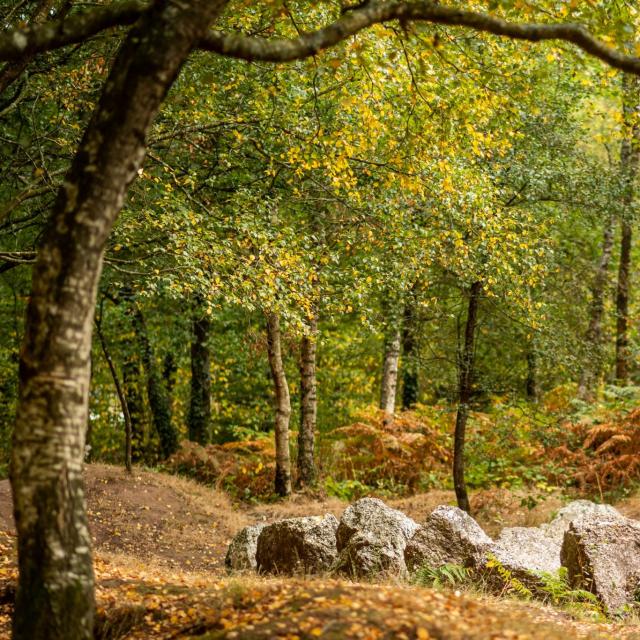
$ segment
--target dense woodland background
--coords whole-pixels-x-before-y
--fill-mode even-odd
[[[559,43],[540,46],[430,25],[389,24],[373,28],[319,56],[282,66],[192,55],[150,132],[148,155],[110,240],[98,297],[92,362],[88,460],[124,462],[125,413],[114,375],[130,414],[133,462],[186,472],[225,485],[242,498],[268,497],[273,491],[275,406],[286,420],[290,393],[291,429],[297,431],[302,413],[315,434],[319,485],[335,495],[353,496],[372,488],[392,494],[450,485],[454,422],[471,407],[467,476],[470,487],[564,482],[590,493],[610,491],[637,478],[635,417],[624,418],[638,400],[638,352],[635,225],[640,93],[637,81]],[[85,43],[42,55],[20,69],[8,62],[0,78],[0,288],[0,457],[7,469],[17,391],[17,366],[33,258],[57,190],[98,97],[120,37],[108,32]],[[530,20],[565,19],[590,24],[603,38],[633,43],[637,9],[605,2],[495,3],[507,14]],[[225,27],[255,34],[293,36],[325,22],[336,10],[330,2],[307,7],[275,1],[226,15]],[[18,24],[43,8],[35,3],[8,3],[3,24]],[[388,366],[399,369],[395,406],[388,404],[389,378],[382,380],[386,353]],[[317,423],[308,394],[317,350]],[[270,370],[269,345],[281,340],[281,363],[274,351]],[[44,3],[50,12],[74,10],[54,3]],[[298,446],[294,432],[290,442],[294,467]],[[386,412],[412,410],[394,421]]]

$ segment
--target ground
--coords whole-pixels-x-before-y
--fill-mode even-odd
[[[640,638],[640,628],[628,623],[615,625],[576,620],[563,611],[537,604],[393,584],[357,584],[329,579],[271,579],[252,576],[228,577],[223,570],[224,552],[232,536],[246,524],[288,516],[329,513],[340,514],[346,504],[334,498],[323,500],[299,495],[279,504],[235,506],[224,493],[172,476],[137,469],[130,478],[121,468],[90,464],[86,473],[88,508],[95,545],[99,614],[98,635],[102,640],[157,638],[230,638],[407,638],[452,640],[481,639]],[[525,495],[506,491],[492,491],[473,496],[479,522],[492,534],[506,525],[534,525],[547,519],[562,504],[555,493],[532,509],[522,506]],[[0,638],[8,638],[15,569],[14,534],[9,486],[6,481],[0,482],[0,548],[3,552],[0,574]],[[410,498],[388,501],[419,521],[436,505],[453,502],[450,492],[432,492]],[[640,499],[634,498],[618,506],[630,516],[640,516]]]

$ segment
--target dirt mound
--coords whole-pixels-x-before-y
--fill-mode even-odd
[[[174,476],[135,469],[131,477],[120,467],[96,464],[86,466],[85,475],[89,521],[96,551],[127,554],[175,568],[198,571],[216,570],[221,568],[228,543],[237,530],[249,523],[251,519],[234,509],[225,494],[199,485],[191,481]],[[10,487],[8,481],[1,481],[0,486],[0,530],[14,532]]]
[[[228,578],[221,573],[224,555],[230,538],[244,525],[286,517],[330,513],[340,516],[346,504],[336,498],[320,499],[298,494],[283,502],[250,506],[233,505],[226,494],[174,476],[135,469],[131,477],[118,467],[94,464],[86,467],[88,512],[96,549],[98,617],[106,629],[123,624],[123,639],[184,638],[204,634],[213,638],[331,637],[358,638],[445,638],[452,640],[513,638],[552,639],[640,638],[637,627],[579,623],[556,609],[455,593],[403,587],[396,584],[368,585],[329,580],[268,580],[253,576]],[[499,526],[532,525],[547,519],[560,503],[554,495],[530,510],[527,495],[499,490],[475,494],[473,503],[478,520],[490,533]],[[0,484],[0,585],[13,587],[17,576],[12,551],[13,529],[10,487],[6,480]],[[436,506],[453,502],[452,492],[435,491],[410,498],[387,501],[420,522]],[[12,602],[0,600],[0,638],[8,637]],[[636,513],[640,498],[625,502],[624,511]]]
[[[85,474],[89,520],[96,551],[110,553],[123,553],[141,559],[151,559],[166,566],[191,571],[209,571],[221,569],[228,544],[237,531],[248,524],[271,522],[283,518],[331,513],[339,518],[346,506],[346,502],[330,497],[324,499],[296,493],[285,501],[255,505],[233,505],[225,493],[176,476],[134,468],[134,473],[129,477],[121,467],[98,464],[86,465]],[[476,519],[490,535],[496,535],[503,526],[534,526],[549,519],[562,504],[558,496],[553,493],[533,508],[526,507],[528,494],[497,489],[473,494],[472,503]],[[407,498],[385,500],[389,505],[402,511],[418,522],[422,522],[435,507],[442,504],[455,504],[455,497],[452,491],[432,491]],[[14,532],[9,481],[1,481],[0,486],[0,531]]]

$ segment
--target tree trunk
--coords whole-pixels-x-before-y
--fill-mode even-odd
[[[300,427],[298,435],[297,480],[297,487],[314,486],[316,479],[316,470],[314,458],[314,449],[317,415],[317,394],[316,361],[318,330],[317,318],[314,314],[310,321],[309,333],[301,338],[300,351]]]
[[[615,375],[617,383],[624,386],[628,384],[629,374],[629,341],[628,337],[629,277],[631,264],[632,230],[630,222],[626,219],[621,222],[621,239],[619,263],[616,298],[616,366]]]
[[[381,384],[380,407],[386,414],[386,419],[390,419],[393,415],[395,411],[399,361],[402,337],[401,324],[401,320],[397,316],[403,314],[393,313],[393,309],[386,309],[390,312],[385,314],[389,320],[385,338],[382,375]]]
[[[592,286],[592,297],[590,307],[590,317],[588,329],[585,338],[585,343],[591,351],[587,356],[581,375],[578,391],[578,396],[584,401],[592,400],[594,387],[600,375],[602,364],[602,320],[604,312],[604,299],[607,286],[609,265],[611,260],[614,243],[614,218],[610,216],[605,222],[601,255]]]
[[[104,335],[102,331],[100,323],[96,323],[96,330],[103,353],[111,374],[123,414],[125,425],[125,447],[124,454],[125,468],[130,475],[132,471],[132,424],[128,406],[125,395],[116,370],[115,365],[108,349]]]
[[[208,343],[210,331],[210,318],[203,310],[202,306],[198,305],[193,321],[193,330],[191,348],[191,374],[190,405],[187,420],[188,426],[189,440],[205,445],[210,441],[211,401],[210,353]]]
[[[270,312],[267,316],[267,344],[269,364],[274,385],[276,409],[275,432],[276,458],[275,491],[277,495],[286,496],[291,493],[291,471],[289,445],[289,423],[291,412],[290,394],[284,368],[281,345],[281,332],[279,315]]]
[[[466,427],[469,411],[469,405],[471,398],[474,372],[475,340],[479,302],[482,289],[482,282],[474,282],[470,288],[463,349],[459,357],[459,392],[458,409],[456,417],[454,440],[453,478],[455,491],[459,508],[468,513],[471,513],[465,480],[465,461],[464,454]]]
[[[122,367],[123,379],[123,389],[131,421],[132,437],[132,463],[138,463],[144,460],[145,456],[146,437],[145,436],[145,414],[142,396],[140,389],[141,384],[140,365],[138,360],[136,354],[132,352],[126,356]]]
[[[529,401],[536,401],[538,397],[537,370],[537,355],[533,341],[529,344],[526,356],[527,364],[526,395]]]
[[[414,408],[418,400],[418,361],[417,363],[416,318],[417,309],[413,301],[407,301],[404,311],[403,323],[402,346],[403,355],[402,362],[402,377],[403,381],[402,394],[402,406],[403,410],[408,410]]]
[[[174,454],[178,447],[178,434],[172,422],[171,409],[169,397],[161,375],[156,364],[144,317],[140,308],[133,300],[131,310],[135,332],[139,345],[142,364],[146,375],[147,391],[153,425],[158,435],[160,446],[160,452],[163,460]]]
[[[63,184],[42,239],[32,274],[32,294],[28,305],[20,365],[20,386],[10,472],[18,543],[19,578],[13,622],[13,640],[83,640],[93,638],[94,580],[90,535],[88,531],[82,472],[88,414],[92,324],[105,244],[129,186],[143,162],[147,130],[188,54],[223,7],[222,0],[184,0],[181,4],[167,0],[154,3],[127,36],[118,53],[100,99]]]
[[[178,368],[175,359],[174,354],[170,351],[165,354],[163,361],[163,370],[162,375],[165,387],[170,404],[172,400],[176,381],[176,376]]]
[[[640,84],[637,78],[624,73],[622,77],[623,99],[623,115],[625,127],[625,134],[622,141],[620,159],[620,171],[623,183],[621,237],[616,300],[616,379],[618,384],[627,385],[629,380],[629,363],[630,359],[628,331],[629,305],[629,295],[632,241],[631,208],[633,203],[640,156],[640,126],[637,110],[640,105]]]

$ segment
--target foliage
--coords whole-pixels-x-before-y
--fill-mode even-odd
[[[370,410],[359,415],[362,421],[330,431],[319,443],[321,471],[335,481],[339,479],[355,482],[381,494],[388,493],[396,494],[424,490],[433,485],[438,479],[446,476],[450,459],[450,450],[448,446],[448,421],[440,424],[425,414],[406,412],[398,415],[391,421],[386,420],[382,411]],[[436,415],[437,409],[431,414]]]
[[[359,481],[351,479],[337,480],[331,477],[327,477],[324,482],[324,488],[328,495],[336,497],[346,502],[352,502],[356,500],[370,492],[370,488],[366,485]]]
[[[585,615],[596,620],[605,620],[606,616],[602,605],[597,596],[586,590],[573,588],[570,584],[566,567],[560,567],[557,574],[548,572],[534,571],[530,573],[526,584],[520,579],[514,576],[512,571],[503,565],[493,554],[489,554],[483,573],[479,576],[481,585],[491,584],[491,588],[494,592],[497,584],[501,595],[509,594],[525,600],[536,599],[570,611],[575,614]]]
[[[549,455],[554,459],[561,458],[573,467],[573,477],[582,491],[590,493],[603,493],[621,489],[636,484],[640,481],[640,410],[634,408],[628,412],[621,408],[613,409],[600,406],[575,420],[564,422],[565,429],[571,440],[578,439],[580,446],[571,446],[571,441],[550,450]],[[633,403],[637,396],[632,394]]]
[[[522,599],[529,600],[534,596],[533,591],[529,588],[519,579],[514,576],[511,570],[506,567],[492,554],[488,554],[487,560],[485,567],[491,576],[492,573],[497,576],[501,586],[501,595],[507,593],[515,595]]]
[[[571,586],[568,579],[568,573],[566,567],[560,567],[557,574],[545,572],[536,572],[535,574],[541,585],[536,590],[539,597],[550,603],[583,613],[587,613],[598,619],[604,618],[604,611],[601,602],[593,593],[582,589],[576,589]]]
[[[272,497],[273,492],[272,479],[275,466],[273,442],[269,437],[248,441],[228,443],[221,445],[210,444],[205,446],[184,440],[180,445],[180,449],[163,464],[163,469],[189,477],[210,486],[226,489],[234,497],[249,501]]]
[[[422,566],[418,568],[412,578],[414,583],[420,586],[439,588],[450,588],[462,585],[469,581],[472,572],[467,568],[460,565],[447,563],[438,567]]]

